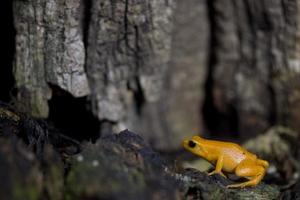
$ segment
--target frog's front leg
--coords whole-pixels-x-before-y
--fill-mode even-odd
[[[242,183],[229,185],[228,184],[227,188],[241,188],[249,186],[255,186],[261,181],[265,174],[266,170],[267,169],[262,166],[257,164],[255,161],[249,160],[245,159],[247,160],[242,161],[236,168],[235,170],[235,174],[240,177],[243,177],[248,179],[250,180]]]
[[[223,163],[223,157],[225,156],[221,155],[220,155],[217,160],[216,165],[214,170],[207,175],[219,174],[226,178],[226,176],[222,173]]]

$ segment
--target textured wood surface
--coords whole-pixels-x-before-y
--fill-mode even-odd
[[[278,0],[272,1],[265,0],[261,1],[234,1],[226,2],[219,0],[210,3],[211,16],[211,20],[213,27],[213,49],[211,65],[212,71],[211,76],[213,80],[212,93],[214,106],[219,113],[228,113],[231,106],[237,111],[238,129],[241,133],[242,137],[248,137],[260,133],[273,124],[283,124],[290,125],[295,128],[299,129],[295,123],[298,113],[298,101],[299,85],[296,80],[299,79],[299,44],[298,38],[299,32],[299,1],[283,1]]]
[[[31,112],[35,117],[47,117],[49,112],[47,102],[51,97],[51,91],[49,84],[56,85],[75,96],[80,97],[89,94],[89,89],[86,74],[84,70],[85,58],[85,51],[82,32],[80,24],[81,17],[80,0],[72,1],[69,0],[61,1],[50,0],[52,1],[32,0],[33,1],[14,1],[14,17],[16,33],[16,50],[14,72],[16,81],[16,85],[19,90],[18,98]]]
[[[150,0],[129,0],[119,1],[89,0],[85,1],[73,0],[29,0],[25,1],[14,1],[14,21],[16,32],[16,48],[14,70],[19,103],[37,117],[47,118],[49,111],[48,102],[52,97],[54,88],[59,88],[71,94],[74,98],[87,97],[90,110],[99,120],[100,132],[117,132],[127,127],[140,133],[158,149],[178,149],[182,138],[190,134],[205,133],[220,136],[229,135],[245,139],[263,132],[272,125],[280,124],[290,126],[300,132],[299,77],[300,70],[299,57],[299,2],[295,0],[285,1],[277,0],[247,1],[232,0],[227,2],[220,0],[208,1]]]

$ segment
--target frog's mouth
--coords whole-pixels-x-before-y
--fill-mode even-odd
[[[182,144],[183,147],[187,150],[188,150],[188,144],[189,140],[184,140]]]

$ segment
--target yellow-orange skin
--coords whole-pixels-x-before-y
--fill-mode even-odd
[[[210,175],[215,174],[219,174],[226,177],[222,172],[233,173],[240,177],[243,177],[249,179],[248,181],[241,183],[229,185],[226,187],[231,188],[241,188],[249,186],[255,186],[261,181],[264,176],[269,165],[268,161],[258,159],[256,155],[249,152],[245,149],[237,144],[229,142],[225,142],[205,139],[198,136],[193,136],[191,139],[183,141],[183,147],[187,150],[194,154],[203,158],[211,163],[215,166],[215,170],[208,174]],[[191,146],[191,142],[193,142]]]

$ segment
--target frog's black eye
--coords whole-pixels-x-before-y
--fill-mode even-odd
[[[188,143],[188,146],[192,148],[194,148],[196,145],[196,143],[190,140]]]

